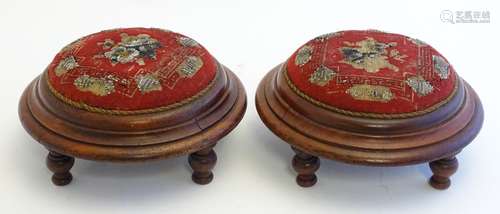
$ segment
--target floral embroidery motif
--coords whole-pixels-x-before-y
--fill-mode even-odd
[[[57,54],[44,72],[46,83],[52,94],[64,102],[78,108],[93,112],[124,115],[163,111],[176,108],[191,102],[208,93],[210,88],[216,84],[221,71],[217,62],[203,46],[194,40],[181,34],[153,28],[122,28],[98,32],[83,37],[66,46]]]
[[[331,80],[332,80],[336,73],[335,71],[323,65],[320,65],[309,78],[309,82],[321,86],[325,86]]]
[[[313,51],[313,49],[311,46],[307,46],[307,45],[299,49],[295,58],[295,65],[302,66],[311,60]]]
[[[117,44],[113,41],[109,39],[105,40],[103,44],[103,49],[109,49],[111,46],[111,50],[104,53],[104,56],[109,59],[110,59],[113,64],[121,63],[123,64],[128,63],[134,61],[140,65],[144,65],[144,57],[152,59],[156,59],[156,49],[160,47],[159,41],[153,38],[146,34],[140,34],[136,36],[130,36],[125,33],[121,33],[121,41]]]
[[[112,75],[101,77],[95,77],[84,74],[75,79],[73,83],[78,90],[92,93],[99,96],[105,96],[117,91],[120,93],[130,93],[127,91],[123,91],[122,86],[129,87],[128,85],[134,80],[138,90],[143,94],[155,91],[162,91],[162,87],[161,76],[169,76],[167,74],[152,72],[154,73],[137,74],[132,81],[125,79],[120,79]],[[117,43],[111,39],[106,39],[98,44],[105,50],[104,57],[111,60],[112,64],[134,62],[140,65],[145,65],[143,58],[147,58],[156,59],[156,49],[161,47],[160,42],[146,34],[139,34],[135,36],[130,36],[125,33],[121,33],[121,41]],[[183,61],[177,60],[179,64],[175,69],[179,78],[191,78],[203,67],[203,60],[198,56],[187,56]],[[69,71],[79,66],[75,57],[69,56],[60,61],[54,72],[58,76],[63,76]],[[178,42],[184,47],[199,47],[199,44],[194,40],[187,37],[179,37]],[[176,81],[169,81],[175,84]]]
[[[301,46],[287,59],[286,63],[279,68],[283,75],[278,77],[283,78],[295,94],[316,105],[337,113],[370,118],[405,118],[414,117],[434,111],[451,100],[460,88],[460,79],[456,74],[450,62],[435,49],[424,42],[404,35],[373,30],[349,30],[321,35],[314,38]],[[299,63],[305,63],[302,67]]]
[[[203,66],[203,62],[201,58],[196,56],[188,56],[177,68],[176,70],[179,75],[183,77],[190,77],[194,76],[199,69]]]
[[[198,47],[199,45],[194,39],[186,37],[180,37],[178,40],[178,41],[182,46],[187,47]]]
[[[411,87],[413,91],[419,95],[420,96],[425,96],[431,93],[433,90],[434,89],[432,85],[426,80],[421,76],[412,76],[414,77],[409,77],[406,81],[407,85]]]
[[[59,63],[56,67],[54,73],[55,71],[56,76],[60,76],[72,70],[77,67],[78,67],[78,64],[76,58],[73,56],[68,56],[59,62]]]
[[[346,93],[350,94],[354,99],[359,100],[368,101],[389,102],[394,96],[390,89],[388,87],[376,85],[360,84],[354,84],[353,86],[348,89],[347,89]]]
[[[441,79],[447,79],[449,75],[450,66],[449,65],[444,58],[440,57],[441,56],[432,55],[432,59],[434,67],[434,72],[436,72],[440,78]]]
[[[114,85],[113,81],[105,78],[99,78],[91,77],[88,75],[83,75],[78,77],[78,78],[74,80],[74,86],[81,91],[87,91],[92,93],[98,96],[105,96],[113,92],[114,90]]]
[[[343,55],[344,55],[344,59],[339,62],[345,63],[350,65],[357,69],[363,69],[370,73],[374,73],[378,72],[381,68],[386,68],[390,69],[394,71],[399,71],[399,68],[388,61],[389,57],[397,60],[401,61],[408,56],[404,55],[400,55],[397,50],[391,52],[389,56],[388,53],[387,48],[394,47],[398,44],[394,42],[388,43],[381,43],[370,37],[366,39],[355,43],[347,42],[343,42],[349,47],[341,47],[340,49]]]
[[[143,93],[147,93],[153,91],[161,91],[162,89],[160,81],[156,75],[150,74],[145,74],[143,75],[137,75],[135,79],[137,84],[138,89]]]

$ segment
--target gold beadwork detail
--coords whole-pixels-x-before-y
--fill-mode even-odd
[[[412,76],[414,77],[409,77],[406,81],[407,85],[411,87],[413,91],[419,95],[420,96],[425,96],[431,93],[434,89],[434,87],[426,80],[421,76]]]
[[[196,56],[188,56],[176,69],[177,72],[180,76],[185,77],[189,77],[189,78],[193,76],[200,70],[203,65],[203,62],[201,58]]]
[[[136,84],[137,82],[137,87],[142,94],[147,93],[153,91],[161,91],[162,89],[161,83],[157,76],[153,74],[146,74],[142,75],[137,75],[135,78]]]
[[[363,84],[356,84],[346,90],[347,93],[351,95],[354,99],[359,100],[368,101],[389,102],[394,96],[390,89],[388,87],[382,86]]]
[[[58,77],[70,71],[79,66],[75,57],[73,56],[68,56],[59,62],[54,71],[54,72]]]
[[[309,79],[309,82],[320,86],[324,86],[327,85],[330,80],[332,80],[336,73],[335,71],[323,65],[320,65],[311,75]]]
[[[296,55],[295,60],[295,65],[300,66],[302,66],[311,60],[313,51],[313,48],[310,46],[306,45],[299,49]]]
[[[443,57],[435,55],[432,55],[432,60],[435,74],[436,72],[440,78],[441,79],[447,79],[449,75],[450,71],[450,66]]]
[[[90,92],[98,96],[104,96],[108,95],[114,91],[114,85],[112,80],[110,80],[103,78],[99,78],[91,77],[88,75],[83,75],[74,80],[74,84],[78,90],[85,92]]]

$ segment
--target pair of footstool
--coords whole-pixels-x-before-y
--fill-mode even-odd
[[[257,112],[268,128],[290,145],[296,154],[291,163],[298,174],[296,181],[300,186],[309,187],[318,182],[315,173],[320,167],[320,157],[356,164],[386,166],[396,166],[429,162],[433,173],[429,183],[436,189],[446,189],[450,184],[450,177],[458,168],[456,155],[477,136],[483,121],[483,111],[479,99],[471,87],[459,77],[445,58],[425,42],[402,35],[369,30],[365,31],[344,31],[323,35],[313,39],[302,46],[287,60],[270,71],[260,83],[255,97]],[[83,37],[63,48],[44,72],[29,85],[21,97],[19,113],[22,124],[31,136],[48,149],[47,166],[53,173],[52,182],[57,185],[66,185],[72,181],[71,169],[75,158],[119,162],[151,160],[189,154],[189,163],[193,169],[192,180],[199,184],[208,184],[213,178],[212,170],[217,160],[213,147],[240,122],[246,109],[246,94],[240,80],[228,69],[211,56],[209,52],[193,39],[174,32],[151,28],[126,28],[103,31]]]

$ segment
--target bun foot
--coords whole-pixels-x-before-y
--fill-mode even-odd
[[[310,155],[294,147],[292,147],[296,154],[293,159],[292,162],[293,167],[298,174],[296,178],[297,184],[302,187],[310,187],[317,183],[317,178],[315,172],[320,168],[320,161],[318,157]]]
[[[432,177],[430,178],[429,183],[433,188],[441,190],[448,189],[451,184],[451,182],[450,177],[457,171],[458,167],[458,163],[457,159],[453,156],[454,157],[450,157],[431,162],[430,163],[429,165],[433,173]]]
[[[46,164],[49,170],[53,172],[54,173],[51,180],[52,180],[53,184],[59,186],[63,186],[68,184],[71,182],[73,177],[70,171],[74,164],[74,158],[56,152],[50,151],[46,159]]]
[[[190,165],[193,170],[192,179],[196,184],[204,185],[210,183],[213,179],[213,175],[212,170],[216,164],[217,158],[216,154],[212,148],[214,147],[208,147],[210,148],[203,149],[194,153],[190,154],[188,161]]]

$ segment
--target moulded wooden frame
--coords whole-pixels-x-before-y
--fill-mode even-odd
[[[219,64],[214,85],[202,96],[189,103],[170,110],[143,114],[117,115],[91,112],[71,106],[63,102],[52,94],[48,87],[45,75],[41,75],[28,86],[22,95],[19,106],[19,115],[23,126],[32,137],[50,151],[47,160],[47,166],[54,174],[52,178],[53,183],[57,185],[65,185],[71,182],[72,176],[70,170],[74,162],[74,158],[102,161],[122,162],[145,161],[189,154],[189,162],[193,170],[193,181],[200,184],[208,184],[214,176],[211,171],[215,164],[217,159],[213,148],[217,141],[229,133],[241,121],[246,109],[246,93],[239,79],[227,68]]]
[[[384,166],[395,166],[415,164],[429,162],[434,175],[430,178],[430,184],[436,189],[447,189],[450,185],[450,176],[458,169],[458,162],[454,156],[473,140],[480,130],[483,122],[483,110],[480,100],[472,88],[459,77],[457,90],[454,96],[445,104],[435,111],[420,116],[398,119],[378,119],[349,116],[320,107],[304,99],[298,95],[288,86],[283,74],[282,64],[270,71],[263,79],[258,87],[255,99],[257,111],[262,120],[269,129],[286,142],[290,144],[296,153],[292,163],[298,173],[297,182],[300,186],[308,187],[314,185],[318,179],[314,173],[321,165],[317,156],[353,164]]]

